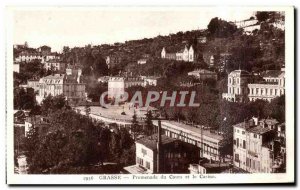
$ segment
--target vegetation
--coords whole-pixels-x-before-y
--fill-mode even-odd
[[[34,126],[29,132],[25,145],[26,155],[30,173],[66,173],[71,170],[76,173],[80,173],[87,170],[91,165],[97,165],[98,168],[97,173],[118,173],[119,171],[113,166],[110,171],[108,167],[103,165],[104,162],[115,162],[115,165],[132,164],[132,148],[133,142],[127,130],[123,129],[112,132],[108,129],[104,127],[102,123],[96,123],[87,117],[76,113],[74,111],[61,108],[48,114],[48,118],[50,123],[46,133],[39,133]],[[53,104],[58,106],[58,103]]]
[[[15,87],[17,88],[14,88],[14,109],[33,109],[36,105],[37,104],[36,102],[34,89],[30,88],[29,87],[26,91],[24,88]]]

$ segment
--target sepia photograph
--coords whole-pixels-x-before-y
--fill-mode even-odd
[[[9,184],[188,184],[265,183],[294,183],[295,154],[294,92],[294,7],[282,7],[164,7],[7,7],[6,67],[7,73],[7,175]]]

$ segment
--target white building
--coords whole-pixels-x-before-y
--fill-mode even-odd
[[[41,103],[43,99],[49,95],[55,96],[60,95],[64,95],[68,101],[69,103],[74,104],[84,101],[86,96],[85,91],[85,85],[86,84],[82,83],[81,76],[80,74],[76,75],[54,74],[56,75],[51,75],[41,78],[39,82],[39,93],[37,97],[36,97],[38,102]]]
[[[251,34],[252,32],[253,31],[257,29],[258,30],[260,30],[261,26],[257,19],[245,19],[247,20],[238,21],[234,22],[238,28],[242,28],[246,34]]]
[[[192,62],[196,61],[195,60],[195,54],[193,46],[190,46],[188,49],[188,46],[185,46],[184,48],[178,51],[171,53],[167,52],[166,48],[164,47],[161,52],[161,58],[164,59],[171,59],[179,61]]]
[[[142,174],[165,173],[189,173],[188,167],[190,162],[196,162],[199,160],[199,156],[196,155],[199,153],[199,148],[193,145],[181,141],[177,139],[171,138],[161,134],[161,140],[158,139],[158,135],[156,134],[137,140],[136,143],[136,165],[126,167],[123,169],[129,173],[136,174]]]
[[[23,51],[25,52],[21,52],[15,59],[15,62],[19,63],[22,62],[31,62],[35,60],[38,60],[42,62],[40,63],[44,63],[50,60],[57,59],[61,58],[60,57],[59,54],[55,53],[44,54],[41,52],[31,52]]]
[[[258,121],[257,117],[247,121],[237,124],[233,126],[234,134],[233,138],[234,142],[233,148],[234,160],[233,159],[234,166],[242,169],[249,172],[254,173],[268,173],[275,172],[274,165],[277,165],[277,161],[280,165],[279,167],[283,167],[283,155],[281,151],[281,146],[284,145],[276,141],[278,126],[279,122],[274,119],[265,119]]]
[[[44,62],[44,67],[46,70],[50,70],[59,71],[65,72],[66,65],[67,64],[62,62],[59,60],[54,59],[50,60]]]
[[[200,148],[200,157],[203,157],[208,159],[215,160],[219,161],[223,155],[225,149],[223,148],[227,145],[225,142],[221,134],[219,134],[216,132],[212,132],[208,129],[204,129],[203,126],[194,127],[190,125],[185,124],[173,121],[161,121],[161,125],[163,132],[163,134],[169,137],[178,139],[187,143],[195,145]],[[158,122],[153,120],[153,124],[157,126]]]
[[[269,70],[263,73],[262,72],[262,76],[263,80],[255,83],[252,83],[248,84],[249,91],[249,95],[248,96],[250,101],[254,101],[258,99],[260,99],[270,101],[275,98],[285,94],[285,71]]]
[[[234,70],[236,71],[232,71],[228,76],[228,89],[227,93],[223,93],[222,96],[223,99],[234,102],[243,102],[247,101],[248,97],[248,86],[247,86],[251,77],[250,73],[246,71],[242,70]]]
[[[281,71],[277,70],[270,70],[266,71],[261,74],[261,80],[255,82],[252,75],[246,71],[240,70],[235,70],[228,75],[228,89],[227,93],[222,93],[222,98],[233,102],[237,102],[254,101],[260,99],[270,101],[275,98],[285,94],[285,73],[282,69]]]
[[[203,69],[197,69],[199,70],[195,70],[188,73],[188,76],[192,76],[198,79],[203,80],[208,79],[212,79],[217,80],[217,74],[218,73],[207,70]]]
[[[108,81],[108,98],[111,99],[119,99],[123,97],[125,93],[125,89],[134,86],[143,86],[145,81],[138,77],[110,77]]]
[[[158,82],[158,81],[160,77],[152,76],[147,76],[149,77],[145,77],[143,78],[144,82],[143,86],[157,86]]]

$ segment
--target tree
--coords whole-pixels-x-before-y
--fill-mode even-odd
[[[36,100],[35,98],[36,96],[34,90],[31,88],[29,88],[26,90],[22,88],[17,87],[15,88],[14,89],[14,108],[17,109],[30,109],[34,108],[36,104]]]
[[[47,114],[57,111],[55,110],[66,109],[70,109],[64,96],[62,95],[54,96],[54,97],[51,95],[49,95],[42,101],[41,106],[41,111],[43,115],[49,115]]]
[[[138,122],[136,112],[134,109],[134,114],[132,118],[131,131],[133,135],[133,139],[136,140],[137,135],[141,132],[139,123]]]
[[[89,117],[91,110],[89,103],[86,101],[85,104],[85,112],[87,117]]]
[[[263,112],[266,117],[271,117],[276,119],[280,122],[285,122],[285,97],[284,95],[273,99],[270,103],[266,104],[264,108],[263,107]]]
[[[146,118],[145,127],[144,131],[147,136],[152,135],[154,131],[154,127],[152,121],[153,118],[151,110],[149,110],[146,115]]]
[[[31,170],[31,172],[36,169],[35,168],[33,165],[34,164],[33,155],[35,155],[37,148],[38,150],[39,144],[39,135],[37,130],[35,126],[33,125],[29,131],[28,130],[27,136],[25,140],[25,154],[27,158],[27,162],[29,166],[29,170]]]
[[[135,164],[136,160],[136,149],[135,145],[132,145],[129,149],[125,149],[122,154],[121,157],[121,163],[125,165],[126,166]]]
[[[266,21],[270,16],[270,12],[264,11],[258,11],[258,13],[257,11],[255,15],[257,19],[260,23],[261,22]]]
[[[96,124],[90,119],[77,113],[72,110],[66,110],[62,109],[55,112],[49,113],[48,118],[50,122],[47,128],[47,132],[43,133],[38,132],[34,126],[30,131],[26,140],[26,155],[28,159],[28,163],[30,168],[30,173],[39,173],[64,172],[73,168],[82,167],[87,167],[98,163],[102,163],[108,156],[111,132],[103,128],[102,124]]]
[[[122,152],[120,141],[120,135],[116,133],[112,133],[111,136],[110,147],[109,145],[110,149],[110,155],[113,161],[120,162],[120,156]]]
[[[214,17],[216,18],[211,19],[210,23],[208,25],[208,29],[209,33],[212,37],[225,38],[232,36],[237,30],[237,27],[235,25],[218,18],[219,17]]]

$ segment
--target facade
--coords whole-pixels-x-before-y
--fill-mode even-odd
[[[160,77],[150,76],[143,78],[144,82],[143,86],[157,86],[158,82]]]
[[[249,34],[253,31],[257,29],[258,30],[260,30],[261,26],[257,19],[253,19],[255,18],[251,19],[248,19],[240,21],[235,21],[234,23],[237,27],[238,28],[242,28],[246,34]]]
[[[59,54],[55,53],[52,53],[44,54],[41,52],[33,52],[23,51],[15,58],[15,62],[19,63],[20,62],[31,62],[35,60],[38,60],[42,62],[40,63],[44,63],[50,60],[57,59],[61,58],[60,57]]]
[[[81,102],[85,100],[85,85],[81,80],[81,75],[76,75],[54,74],[56,75],[51,75],[41,78],[39,82],[39,93],[37,97],[37,100],[40,104],[43,99],[49,95],[55,96],[60,95],[64,95],[68,101],[69,103],[74,104]]]
[[[45,69],[48,70],[60,71],[64,73],[65,72],[66,64],[62,62],[59,60],[52,59],[52,60],[45,61],[44,66]]]
[[[119,99],[123,97],[125,93],[125,89],[134,86],[143,86],[145,81],[138,77],[110,77],[108,81],[108,98],[111,99]]]
[[[170,59],[180,61],[190,62],[194,62],[195,60],[195,54],[193,46],[190,46],[189,48],[186,46],[182,49],[176,52],[172,52],[172,53],[167,52],[166,48],[164,47],[161,52],[161,58],[164,59]]]
[[[262,73],[262,78],[264,79],[258,82],[248,84],[249,92],[249,100],[252,101],[259,99],[270,101],[275,98],[285,94],[285,71],[269,70]]]
[[[248,83],[249,83],[251,79],[251,75],[249,72],[242,70],[234,70],[236,71],[232,71],[228,76],[228,89],[227,93],[223,93],[222,96],[222,98],[232,102],[244,102],[248,100]]]
[[[15,59],[15,62],[19,63],[20,62],[31,62],[35,60],[39,60],[42,61],[43,59],[43,57],[41,53],[29,52],[23,51],[25,52],[21,52]]]
[[[256,25],[258,24],[258,20],[254,19],[246,19],[248,20],[236,21],[233,23],[239,28],[243,28],[251,26]]]
[[[201,70],[195,70],[188,73],[188,76],[192,76],[196,78],[201,80],[210,79],[217,80],[217,73],[207,70],[203,69],[199,69]]]
[[[123,168],[129,173],[146,173],[150,174],[157,173],[178,173],[176,174],[185,173],[189,173],[188,168],[190,162],[197,162],[199,159],[199,148],[194,145],[189,144],[176,139],[171,138],[164,135],[161,136],[161,140],[158,140],[158,136],[157,134],[149,136],[136,141],[136,165]]]
[[[223,156],[225,150],[227,145],[222,136],[216,132],[212,132],[208,129],[204,129],[202,126],[196,127],[173,121],[161,121],[161,125],[164,136],[165,135],[171,138],[179,139],[180,140],[190,144],[195,145],[200,148],[199,156],[202,157],[206,158],[210,160],[220,160]],[[157,126],[158,122],[153,120],[153,124]]]
[[[259,120],[259,122],[257,118],[253,118],[248,121],[243,122],[233,126],[234,134],[233,141],[234,139],[233,151],[234,161],[233,159],[234,166],[242,169],[248,172],[253,173],[268,173],[277,172],[280,168],[284,168],[285,157],[285,153],[282,149],[282,147],[285,147],[285,143],[278,138],[280,131],[278,130],[279,122],[274,119],[267,119]]]
[[[119,57],[115,55],[109,55],[111,56],[107,56],[106,59],[106,63],[109,69],[110,68],[111,68],[115,66],[116,65],[121,63],[121,57]]]
[[[254,101],[260,99],[270,101],[275,98],[285,94],[285,73],[282,69],[281,71],[275,70],[269,70],[262,73],[259,80],[254,80],[252,75],[246,71],[240,70],[235,70],[228,75],[228,92],[222,94],[222,98],[233,102],[237,102]]]

